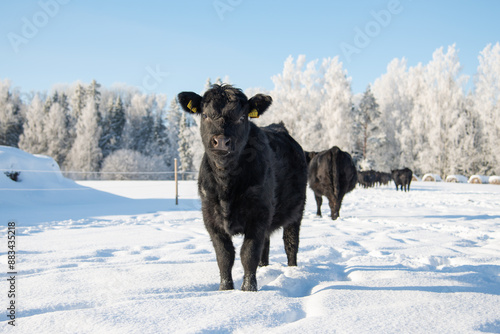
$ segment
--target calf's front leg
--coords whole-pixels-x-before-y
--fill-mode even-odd
[[[259,265],[260,267],[269,265],[269,253],[270,241],[268,236],[265,241],[264,246],[262,253],[261,258]]]
[[[234,289],[234,285],[232,275],[232,268],[234,264],[235,256],[235,252],[233,244],[230,235],[229,235],[223,231],[217,231],[211,228],[207,227],[209,233],[213,244],[220,273],[220,285],[219,290],[230,290]]]
[[[244,291],[257,291],[257,284],[256,273],[262,253],[265,241],[265,235],[254,235],[246,235],[241,249],[241,259],[244,270],[244,274],[243,283],[241,289]]]

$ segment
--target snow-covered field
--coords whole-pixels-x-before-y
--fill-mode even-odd
[[[316,218],[314,197],[310,191],[302,224],[298,267],[287,268],[281,235],[276,233],[271,240],[270,266],[258,269],[259,292],[239,291],[243,272],[238,255],[233,272],[237,290],[218,292],[219,275],[214,252],[202,222],[195,181],[181,181],[179,205],[175,206],[174,183],[167,181],[89,181],[76,183],[60,178],[50,179],[42,174],[28,183],[28,173],[21,174],[21,182],[13,182],[0,173],[0,253],[3,272],[7,278],[7,230],[9,221],[16,222],[16,327],[9,326],[5,311],[11,299],[7,297],[10,283],[4,278],[0,285],[1,314],[0,333],[15,333],[500,333],[500,185],[482,185],[414,182],[410,193],[397,192],[393,186],[367,189],[356,189],[345,197],[338,221],[330,221],[328,203],[323,204],[324,218]],[[243,238],[235,237],[237,253]]]

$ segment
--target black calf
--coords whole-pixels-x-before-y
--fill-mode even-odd
[[[283,124],[275,124],[262,128],[249,121],[249,117],[258,117],[273,103],[270,96],[259,94],[249,99],[240,90],[228,85],[215,85],[202,96],[192,92],[183,92],[178,95],[178,99],[184,111],[201,115],[200,133],[205,150],[200,169],[198,184],[204,222],[214,247],[220,272],[220,290],[234,289],[234,285],[231,271],[234,263],[235,251],[232,241],[232,235],[244,234],[244,240],[241,250],[241,259],[244,270],[242,290],[257,291],[256,272],[258,265],[267,265],[269,261],[269,238],[271,233],[283,226],[283,238],[289,266],[296,266],[299,241],[299,232],[305,202],[307,179],[307,166],[302,148],[288,133]]]

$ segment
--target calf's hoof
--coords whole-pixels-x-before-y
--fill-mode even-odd
[[[229,290],[233,290],[234,288],[234,286],[233,281],[221,281],[219,289],[221,291]]]
[[[257,282],[256,277],[255,275],[252,275],[244,277],[243,282],[241,289],[243,291],[257,291]]]

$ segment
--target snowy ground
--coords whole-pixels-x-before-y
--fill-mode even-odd
[[[302,225],[298,268],[288,268],[280,234],[275,234],[271,241],[270,266],[258,270],[259,292],[241,292],[242,267],[238,257],[233,271],[237,290],[218,292],[219,276],[214,252],[202,222],[195,181],[180,182],[180,204],[175,206],[173,181],[104,181],[86,182],[58,181],[60,186],[40,182],[31,187],[5,180],[0,183],[0,254],[3,272],[7,272],[7,225],[14,219],[17,227],[16,328],[11,327],[5,314],[0,318],[0,333],[15,333],[500,333],[500,186],[415,182],[410,193],[397,192],[392,186],[368,189],[356,189],[345,197],[340,219],[331,222],[327,202],[323,206],[324,218],[316,218],[314,198],[309,190],[306,210]],[[0,286],[1,308],[8,308],[8,281],[2,280]],[[238,237],[234,239],[238,251],[243,238]]]

